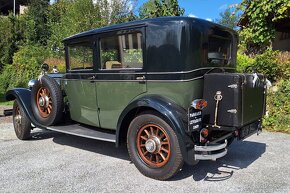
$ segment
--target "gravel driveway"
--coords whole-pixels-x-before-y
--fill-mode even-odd
[[[234,142],[226,156],[215,162],[209,161],[203,161],[195,166],[184,166],[181,172],[169,181],[156,181],[143,176],[129,160],[126,148],[115,149],[114,144],[52,132],[38,130],[34,130],[32,140],[26,141],[17,140],[14,134],[12,124],[0,124],[0,192],[147,192],[226,192],[286,192],[290,193],[290,135],[265,132],[258,136],[253,136],[242,142]]]

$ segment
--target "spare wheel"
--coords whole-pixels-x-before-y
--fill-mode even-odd
[[[43,75],[37,80],[35,84],[32,88],[31,95],[31,104],[33,113],[37,121],[42,125],[47,126],[54,125],[60,122],[63,116],[63,100],[62,93],[60,87],[56,81],[52,78],[46,75]]]

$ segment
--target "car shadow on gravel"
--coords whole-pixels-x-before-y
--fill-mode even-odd
[[[265,153],[266,149],[266,144],[262,143],[255,142],[249,141],[234,141],[232,145],[229,147],[228,152],[226,156],[215,161],[200,161],[197,165],[191,166],[185,164],[181,171],[175,176],[170,180],[175,181],[180,180],[192,176],[194,181],[223,181],[229,179],[234,175],[235,171],[247,168],[249,166],[258,159]]]
[[[82,149],[86,151],[90,151],[95,153],[104,155],[114,157],[125,160],[130,161],[126,146],[124,145],[118,148],[116,148],[115,143],[113,143],[97,140],[86,138],[71,135],[53,131],[44,130],[37,129],[37,130],[32,132],[32,136],[30,140],[40,140],[52,138],[53,142],[58,143],[56,144],[64,145],[77,148]]]
[[[226,180],[232,177],[237,170],[245,169],[258,159],[265,153],[266,149],[266,144],[262,143],[255,142],[249,141],[234,141],[232,145],[229,147],[228,152],[226,156],[215,161],[200,161],[197,165],[191,166],[185,164],[180,172],[176,174],[173,178],[169,179],[169,181],[176,181],[184,179],[192,176],[194,181],[221,181]],[[114,143],[85,138],[61,133],[50,131],[37,131],[32,134],[32,140],[38,140],[52,138],[53,142],[62,145],[73,147],[100,154],[125,160],[130,161],[126,146],[124,145],[118,148],[116,148]]]

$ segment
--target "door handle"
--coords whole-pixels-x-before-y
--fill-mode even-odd
[[[92,76],[87,79],[91,80],[94,80],[95,78],[95,76]]]
[[[136,80],[141,80],[139,81],[145,80],[145,76],[143,75],[144,76],[140,76],[136,77]]]
[[[92,80],[95,80],[96,76],[92,76],[87,79],[90,80],[90,82],[95,82]]]
[[[138,80],[139,84],[145,84],[145,79],[146,79],[144,75],[142,76],[138,76],[137,75],[136,80]]]

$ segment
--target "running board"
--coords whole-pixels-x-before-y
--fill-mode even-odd
[[[63,133],[73,135],[87,138],[100,140],[110,142],[116,143],[116,135],[112,133],[110,133],[110,130],[106,131],[99,129],[97,131],[97,128],[83,125],[79,124],[72,124],[70,125],[66,125],[52,126],[46,127],[46,129]]]
[[[13,112],[13,110],[11,109],[7,109],[3,111],[4,116],[12,116]]]

